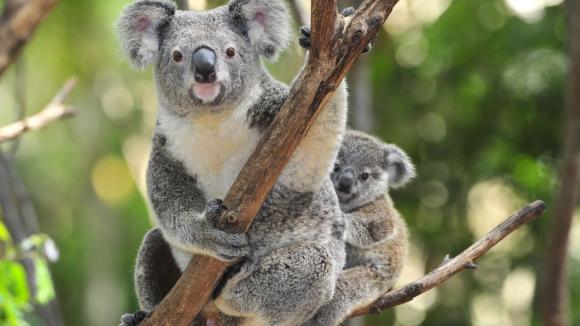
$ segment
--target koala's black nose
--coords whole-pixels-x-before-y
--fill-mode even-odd
[[[199,83],[213,83],[216,79],[215,65],[216,61],[216,55],[214,51],[210,49],[205,47],[201,47],[194,52],[193,57],[193,68],[195,81]]]
[[[338,190],[345,193],[349,193],[351,190],[352,186],[354,182],[354,175],[351,173],[345,173],[340,176],[338,184]]]

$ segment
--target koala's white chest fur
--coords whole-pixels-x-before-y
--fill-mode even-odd
[[[197,178],[200,188],[204,191],[207,200],[218,198],[223,199],[243,166],[255,148],[260,138],[259,132],[255,129],[249,129],[247,122],[247,109],[254,101],[245,101],[243,104],[231,110],[219,113],[210,113],[193,117],[179,117],[160,111],[160,130],[167,138],[168,149],[173,156],[184,164],[189,173]],[[252,91],[256,95],[251,97],[256,99],[259,95],[260,91]]]

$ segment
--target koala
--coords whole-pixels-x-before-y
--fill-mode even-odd
[[[122,51],[138,70],[153,65],[159,109],[147,171],[147,193],[159,226],[146,234],[139,250],[135,270],[135,285],[141,311],[122,316],[121,325],[137,325],[167,294],[194,254],[206,255],[230,263],[242,260],[214,299],[213,304],[223,313],[246,325],[300,325],[333,297],[336,280],[345,263],[345,251],[332,236],[333,226],[342,216],[330,175],[346,126],[346,86],[342,83],[329,103],[323,109],[289,161],[260,210],[247,234],[229,234],[216,227],[216,222],[226,208],[221,201],[288,96],[289,87],[273,78],[263,66],[262,59],[275,59],[289,42],[289,13],[282,0],[232,0],[226,5],[202,12],[176,10],[174,2],[163,0],[138,0],[127,6],[118,21],[117,28]]]
[[[409,157],[395,145],[385,144],[376,138],[361,132],[348,130],[345,135],[331,178],[337,193],[343,213],[344,237],[346,244],[347,261],[344,269],[338,278],[334,297],[330,302],[324,305],[306,325],[338,325],[352,312],[373,302],[393,287],[401,272],[406,255],[407,241],[407,229],[405,223],[395,208],[388,194],[388,189],[401,187],[414,177],[415,169]]]

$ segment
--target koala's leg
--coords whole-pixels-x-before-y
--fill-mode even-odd
[[[335,280],[334,263],[327,248],[320,244],[297,244],[274,250],[269,254],[243,266],[240,272],[227,282],[221,293],[214,302],[219,309],[226,314],[234,316],[244,317],[244,325],[299,325],[306,320],[323,304],[332,298],[334,290]]]
[[[165,240],[160,229],[156,228],[148,232],[145,236],[138,253],[135,271],[135,286],[141,310],[135,313],[122,315],[121,326],[138,325],[148,314],[169,292],[180,276],[181,273],[172,255],[169,245]],[[206,325],[200,320],[196,319],[191,325]]]
[[[169,292],[180,276],[181,273],[173,257],[169,244],[164,238],[160,229],[156,228],[147,233],[145,236],[138,253],[135,271],[135,286],[141,309],[147,311],[151,311]]]
[[[335,293],[331,301],[322,306],[310,320],[303,324],[305,326],[316,326],[320,325],[331,326],[339,325],[353,311],[357,309],[373,302],[389,289],[384,289],[385,280],[374,268],[366,266],[358,266],[353,268],[342,271],[337,279]]]
[[[347,100],[346,83],[342,82],[339,86],[330,102],[323,109],[302,141],[294,153],[278,180],[281,184],[299,192],[308,192],[317,191],[328,177],[337,155],[346,128],[347,112]]]

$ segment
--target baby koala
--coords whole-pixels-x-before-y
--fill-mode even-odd
[[[348,130],[342,143],[331,178],[338,196],[343,216],[347,261],[344,269],[337,280],[335,293],[331,301],[318,310],[307,325],[338,325],[352,312],[373,302],[393,287],[401,272],[407,252],[407,229],[405,223],[395,208],[388,194],[388,188],[398,188],[404,185],[415,176],[415,169],[408,155],[397,146],[385,143],[374,137],[358,131]]]

